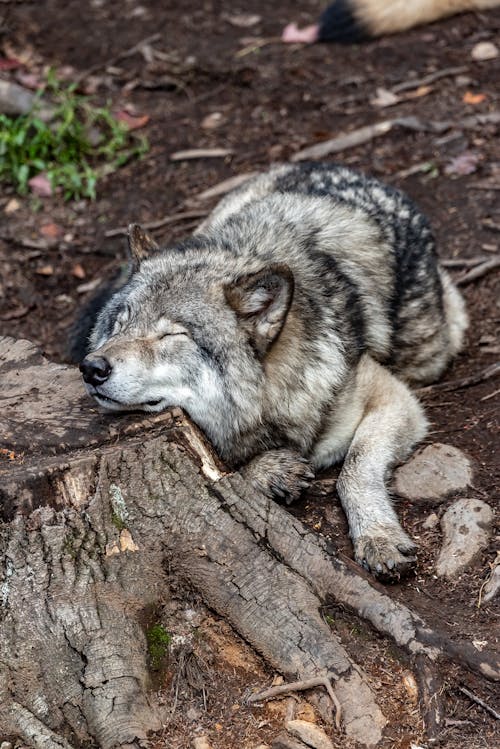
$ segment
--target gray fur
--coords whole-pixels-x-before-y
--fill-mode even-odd
[[[110,410],[155,410],[180,405],[204,431],[230,467],[244,466],[249,477],[272,494],[291,495],[310,478],[306,460],[317,470],[345,458],[337,489],[348,517],[356,558],[378,575],[393,576],[411,563],[413,544],[400,526],[383,483],[390,466],[407,455],[424,433],[427,425],[419,404],[403,382],[428,382],[438,377],[460,347],[467,320],[461,297],[437,262],[432,234],[425,218],[405,195],[344,167],[313,165],[282,166],[250,181],[223,199],[195,236],[176,246],[157,251],[149,240],[144,238],[144,260],[136,245],[141,235],[135,228],[132,233],[137,270],[101,311],[90,339],[90,352],[85,362],[104,361],[112,368],[104,382],[86,386],[99,403]]]

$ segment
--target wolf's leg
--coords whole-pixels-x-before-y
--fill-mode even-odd
[[[268,451],[252,459],[241,471],[244,478],[251,482],[253,486],[271,498],[277,497],[289,504],[299,497],[302,491],[307,487],[314,476],[307,461],[297,452],[287,449],[277,449]]]
[[[368,358],[361,366],[358,376],[358,394],[363,397],[365,405],[363,416],[357,427],[347,453],[337,484],[337,490],[347,516],[356,560],[375,575],[387,578],[399,577],[414,561],[415,545],[400,525],[384,483],[388,471],[393,464],[405,458],[417,442],[425,435],[427,423],[419,403],[406,386],[384,368]]]

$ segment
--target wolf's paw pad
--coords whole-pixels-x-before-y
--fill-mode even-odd
[[[395,529],[394,534],[389,537],[385,535],[375,536],[365,536],[358,539],[355,544],[355,560],[375,576],[384,581],[396,581],[401,577],[408,573],[415,564],[416,560],[415,554],[416,546],[412,540],[402,531]]]
[[[275,450],[263,454],[254,459],[245,472],[246,476],[257,489],[271,498],[278,498],[289,504],[298,499],[303,490],[307,488],[314,476],[306,460],[297,453],[287,450]]]

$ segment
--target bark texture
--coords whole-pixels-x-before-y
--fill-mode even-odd
[[[319,614],[324,601],[334,600],[354,610],[422,662],[450,656],[491,679],[500,678],[500,667],[494,656],[465,643],[455,643],[425,624],[418,616],[394,600],[351,562],[336,557],[334,550],[281,507],[253,490],[239,474],[226,474],[199,431],[177,409],[151,418],[138,414],[118,417],[99,413],[84,394],[77,370],[45,361],[29,342],[0,339],[0,376],[2,380],[0,427],[0,649],[0,736],[17,736],[33,747],[70,747],[86,740],[104,749],[139,742],[162,724],[150,685],[144,624],[146,612],[161,600],[172,574],[198,590],[207,604],[225,618],[267,661],[289,679],[329,675],[342,708],[343,730],[363,745],[374,746],[382,736],[385,719],[365,678]]]

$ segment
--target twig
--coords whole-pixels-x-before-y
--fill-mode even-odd
[[[498,389],[480,399],[481,402],[484,401],[488,400],[500,394],[500,389]]]
[[[473,189],[481,190],[500,191],[500,183],[490,183],[485,181],[483,182],[478,182],[470,184],[469,187]]]
[[[162,228],[162,227],[175,222],[187,219],[202,218],[207,215],[208,211],[196,210],[191,211],[183,211],[168,215],[161,219],[144,223],[140,225],[145,229],[152,230]],[[104,236],[108,238],[120,235],[128,235],[128,225],[106,231]]]
[[[75,77],[74,82],[79,83],[92,74],[100,70],[115,64],[119,61],[133,55],[141,49],[145,45],[158,40],[163,36],[159,33],[156,33],[145,38],[128,49],[117,54],[106,61],[97,63],[94,65],[83,71]]]
[[[495,222],[491,220],[487,219],[482,222],[482,224],[485,228],[493,231],[500,232],[500,223]]]
[[[427,85],[436,81],[444,77],[448,77],[453,75],[457,75],[461,73],[467,72],[468,68],[467,66],[458,66],[456,67],[445,68],[417,79],[408,80],[394,86],[390,90],[394,93],[398,93],[404,91],[418,88],[421,86]]]
[[[195,205],[200,202],[207,201],[225,194],[231,190],[239,186],[257,174],[257,172],[247,172],[229,178],[224,180],[194,196],[186,201],[186,205]]]
[[[483,371],[464,378],[448,382],[440,383],[435,384],[416,389],[416,393],[423,394],[436,391],[452,391],[478,384],[488,380],[494,377],[500,373],[500,362],[496,362],[488,367]]]
[[[189,149],[175,152],[171,154],[170,159],[172,161],[189,160],[207,158],[221,158],[233,155],[234,151],[232,149],[222,148],[208,148],[206,149]]]
[[[500,266],[500,256],[493,257],[481,263],[456,280],[456,285],[464,285],[480,278],[496,268]]]
[[[466,267],[472,267],[480,264],[485,262],[491,258],[484,256],[477,256],[470,258],[446,258],[440,259],[440,264],[445,267],[453,268]]]
[[[350,132],[341,134],[334,138],[304,149],[294,154],[290,160],[295,162],[310,159],[320,159],[332,153],[336,153],[365,143],[389,132],[392,128],[397,126],[414,131],[442,133],[453,128],[464,129],[473,129],[482,124],[495,123],[500,122],[500,111],[495,111],[490,113],[470,116],[460,120],[426,121],[414,116],[403,117],[385,120],[359,128]],[[495,187],[480,187],[480,189],[500,189]]]
[[[457,688],[464,694],[472,701],[480,706],[497,720],[500,720],[500,714],[495,709],[490,706],[484,701],[472,692],[464,687],[460,686]]]
[[[296,691],[303,691],[317,687],[322,686],[326,689],[335,707],[335,724],[337,729],[340,729],[341,711],[341,706],[339,701],[335,694],[328,676],[320,676],[272,687],[248,697],[247,702],[251,704],[257,702],[268,700],[280,695]]]
[[[282,43],[281,37],[275,36],[277,37],[272,37],[257,39],[240,50],[234,54],[235,58],[241,58],[254,51],[256,51],[265,46],[272,44]]]

